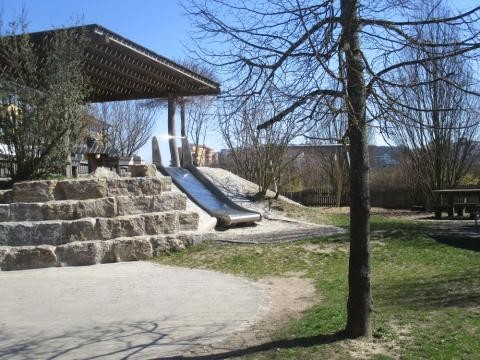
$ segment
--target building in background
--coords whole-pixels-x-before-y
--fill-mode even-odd
[[[219,162],[219,153],[213,149],[204,145],[190,144],[190,149],[195,166],[202,166],[211,167],[218,166]],[[179,147],[179,152],[181,158],[182,155],[182,149],[183,148]]]

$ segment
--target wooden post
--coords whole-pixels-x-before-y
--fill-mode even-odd
[[[178,149],[176,143],[175,119],[175,97],[171,94],[169,94],[168,99],[168,124],[169,146],[171,158],[171,167],[179,167],[180,163]]]

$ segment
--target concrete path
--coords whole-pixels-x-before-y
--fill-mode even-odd
[[[131,262],[79,267],[54,268],[7,272],[0,272],[0,359],[147,359],[186,354],[193,349],[221,341],[236,332],[243,330],[267,313],[270,300],[264,290],[252,283],[243,279],[215,272],[163,266],[146,262]]]

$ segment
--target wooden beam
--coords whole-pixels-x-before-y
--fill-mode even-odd
[[[91,49],[86,54],[87,60],[89,65],[97,66],[97,67],[109,72],[116,74],[117,76],[125,78],[125,82],[132,81],[141,84],[150,88],[161,88],[172,93],[175,89],[173,85],[155,79],[148,74],[133,68],[132,66],[127,66],[126,63],[122,63],[115,61],[110,57],[105,57],[105,55],[99,52],[93,52]]]
[[[89,51],[95,51],[105,57],[108,57],[111,61],[119,63],[132,69],[138,74],[147,75],[149,78],[154,79],[163,83],[174,85],[176,89],[188,89],[186,90],[201,89],[198,85],[179,76],[160,69],[152,60],[146,59],[138,59],[125,52],[126,49],[115,47],[116,44],[108,43],[106,44],[98,45],[89,49]]]

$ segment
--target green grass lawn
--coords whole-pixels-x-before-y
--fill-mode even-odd
[[[321,301],[275,334],[272,345],[247,351],[245,357],[251,359],[284,359],[355,358],[362,357],[378,359],[400,358],[415,359],[479,359],[480,348],[480,252],[444,244],[427,235],[427,229],[414,222],[383,217],[372,217],[372,278],[374,305],[373,320],[373,339],[366,343],[344,339],[336,334],[342,330],[346,321],[348,235],[339,235],[318,239],[311,239],[293,243],[256,246],[234,246],[207,244],[192,247],[184,251],[157,258],[156,261],[166,264],[216,270],[244,276],[253,279],[290,272],[300,272],[314,281]],[[342,214],[327,217],[331,223],[346,226],[348,218]]]

